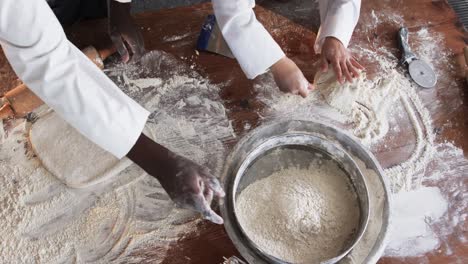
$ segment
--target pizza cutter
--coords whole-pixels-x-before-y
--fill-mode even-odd
[[[406,27],[402,27],[398,32],[398,40],[400,47],[402,51],[402,57],[400,61],[401,64],[408,64],[409,73],[412,79],[419,85],[424,88],[433,88],[437,82],[437,78],[436,74],[430,65],[426,62],[418,58],[410,49],[408,42],[408,30]]]

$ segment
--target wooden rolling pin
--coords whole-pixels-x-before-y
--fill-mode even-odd
[[[0,98],[0,120],[11,118],[20,118],[25,116],[36,108],[42,105],[43,101],[32,92],[26,85],[22,84],[7,92],[4,96]],[[103,61],[112,54],[116,52],[116,48],[110,48],[106,49],[98,50],[92,46],[88,46],[81,51],[94,63],[101,69],[103,69],[104,65]]]

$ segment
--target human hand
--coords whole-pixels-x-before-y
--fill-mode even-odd
[[[136,163],[150,175],[157,178],[162,186],[171,198],[178,206],[200,212],[205,219],[217,224],[222,224],[223,220],[218,214],[211,209],[210,205],[214,197],[215,198],[221,199],[225,194],[219,182],[214,176],[209,173],[208,169],[172,152],[166,148],[158,144],[142,134],[135,145],[126,156]]]
[[[223,224],[223,219],[215,212],[210,207],[212,201],[214,197],[218,199],[222,198],[225,194],[219,182],[209,171],[206,167],[203,167],[181,156],[172,153],[173,164],[172,173],[165,174],[164,177],[158,177],[161,184],[175,203],[181,207],[194,210],[200,212],[205,219],[217,224]]]
[[[344,46],[341,41],[333,37],[326,37],[324,43],[322,47],[321,64],[321,70],[324,72],[328,71],[328,65],[331,64],[332,66],[338,81],[342,84],[345,82],[345,78],[348,82],[352,82],[354,77],[355,78],[359,76],[359,70],[363,70],[365,68],[358,63],[356,59],[350,55],[348,51]]]
[[[130,14],[130,3],[121,3],[114,0],[109,0],[109,28],[108,28],[110,37],[121,57],[123,62],[138,60],[145,52],[144,45],[144,41],[140,31],[135,24]]]
[[[315,87],[306,79],[301,71],[295,63],[291,59],[284,57],[274,64],[271,68],[275,81],[281,91],[287,93],[298,94],[305,98],[311,90]]]

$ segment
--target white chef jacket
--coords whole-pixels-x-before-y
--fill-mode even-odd
[[[45,0],[0,0],[0,43],[13,69],[23,82],[64,119],[81,133],[96,144],[119,158],[125,156],[137,140],[150,113],[127,96],[73,45],[67,39],[60,24],[50,9]],[[216,16],[225,38],[248,78],[253,78],[262,73],[285,55],[281,49],[264,28],[256,19],[252,9],[255,4],[254,0],[212,0]],[[325,37],[330,36],[336,37],[347,46],[359,16],[360,0],[320,0],[319,5],[322,24],[315,45],[316,52],[319,53]],[[129,2],[132,0],[117,0],[121,2]]]
[[[212,0],[215,14],[218,24],[226,41],[247,77],[252,79],[268,70],[272,65],[285,56],[282,50],[256,18],[252,9],[255,5],[255,0]],[[338,39],[347,47],[359,17],[361,0],[319,0],[319,4],[321,24],[314,47],[316,54],[321,53],[322,46],[325,38],[330,36]]]
[[[76,47],[68,41],[61,26],[45,0],[0,0],[0,43],[12,67],[21,80],[36,94],[65,120],[94,143],[113,154],[118,158],[125,156],[135,143],[142,131],[147,119],[149,112],[123,93],[115,84]]]

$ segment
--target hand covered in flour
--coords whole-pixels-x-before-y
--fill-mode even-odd
[[[358,63],[356,59],[350,55],[348,50],[344,46],[341,41],[336,38],[332,37],[326,37],[324,43],[322,47],[321,58],[321,70],[324,72],[328,71],[329,64],[333,65],[332,66],[338,81],[342,84],[346,81],[352,82],[354,78],[359,76],[359,70],[363,70],[365,68]]]
[[[139,31],[130,14],[130,3],[121,3],[114,0],[108,0],[109,4],[109,26],[108,30],[111,38],[124,63],[128,62],[131,58],[132,61],[137,60],[144,54],[144,41],[140,31]]]
[[[200,212],[204,218],[217,224],[223,224],[223,219],[215,212],[210,207],[213,198],[222,198],[225,194],[219,182],[208,170],[208,169],[172,152],[166,148],[158,144],[143,134],[142,133],[135,145],[126,156],[137,164],[149,174],[158,179],[160,183],[170,197],[178,206]]]
[[[295,94],[300,95],[305,98],[314,87],[309,82],[304,76],[302,72],[298,67],[290,58],[284,57],[274,64],[271,68],[275,81],[279,88],[282,92]]]

